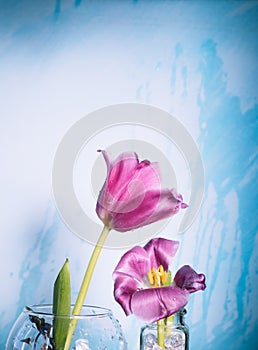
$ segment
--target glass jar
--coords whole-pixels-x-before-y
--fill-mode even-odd
[[[169,320],[166,324],[165,320],[160,326],[156,323],[145,325],[147,326],[142,327],[140,335],[140,350],[157,350],[161,349],[174,350],[189,350],[189,331],[188,327],[185,323],[184,317],[186,313],[186,309],[182,309],[177,313],[173,317],[173,321]]]
[[[36,305],[24,308],[11,330],[6,345],[6,350],[24,350],[28,349],[39,350],[62,350],[56,348],[53,336],[53,322],[56,317],[60,317],[67,320],[68,324],[72,320],[76,320],[77,324],[69,350],[96,350],[103,349],[126,350],[127,346],[120,324],[114,317],[111,310],[105,308],[93,306],[83,306],[82,310],[80,315],[64,316],[53,315],[52,310],[52,305]]]

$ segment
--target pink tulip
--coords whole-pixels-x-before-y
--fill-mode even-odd
[[[139,161],[136,153],[121,153],[115,161],[110,160],[106,151],[101,151],[106,162],[107,168],[107,177],[98,197],[96,212],[99,217],[107,227],[122,232],[132,230],[172,216],[178,212],[182,208],[186,208],[187,204],[183,203],[183,199],[181,195],[177,193],[175,189],[161,189],[161,181],[158,163],[152,163],[147,160]]]
[[[134,314],[141,319],[149,323],[155,322],[171,315],[177,312],[187,304],[190,293],[205,289],[205,275],[196,273],[190,266],[186,265],[179,269],[175,276],[174,281],[172,285],[166,286],[153,287],[150,283],[148,275],[152,268],[157,269],[162,266],[165,271],[168,271],[169,264],[178,249],[179,242],[160,238],[154,238],[144,247],[136,246],[124,254],[114,271],[113,276],[115,281],[114,294],[116,301],[120,304],[127,315]]]

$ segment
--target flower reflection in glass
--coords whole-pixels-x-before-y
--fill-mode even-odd
[[[152,323],[170,316],[184,307],[187,303],[190,294],[199,290],[205,290],[205,275],[196,273],[190,266],[186,265],[182,267],[177,271],[172,284],[168,281],[170,276],[168,268],[172,258],[175,254],[180,244],[176,241],[159,238],[155,238],[148,242],[144,247],[136,246],[123,255],[120,261],[114,271],[113,276],[115,281],[114,294],[116,301],[120,304],[127,315],[134,314],[141,319],[149,323]]]

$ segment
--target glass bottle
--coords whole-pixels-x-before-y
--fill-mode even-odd
[[[158,324],[156,323],[146,325],[141,329],[140,338],[140,350],[157,350],[161,349],[178,350],[189,350],[189,329],[185,322],[185,318],[186,310],[182,309],[173,316],[173,321],[170,320],[164,323],[158,331]]]

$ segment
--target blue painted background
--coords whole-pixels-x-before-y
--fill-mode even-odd
[[[51,285],[66,256],[70,256],[73,294],[76,295],[92,247],[69,232],[57,213],[51,192],[51,171],[54,154],[61,139],[70,126],[91,111],[104,106],[124,102],[136,102],[154,105],[171,113],[183,123],[199,146],[205,169],[205,198],[199,215],[187,234],[179,237],[182,252],[176,264],[191,263],[198,271],[206,272],[208,288],[205,292],[194,295],[189,303],[187,320],[191,334],[191,349],[208,350],[226,349],[230,350],[255,349],[258,321],[257,292],[258,288],[257,181],[257,126],[258,104],[257,28],[258,1],[30,1],[2,1],[0,3],[0,117],[1,187],[0,246],[0,349],[4,348],[6,338],[12,324],[24,305],[51,301]],[[126,318],[112,297],[113,284],[110,275],[123,251],[103,251],[88,296],[88,303],[103,305],[111,308],[122,324],[129,344],[129,349],[137,349],[140,322],[133,317]]]

